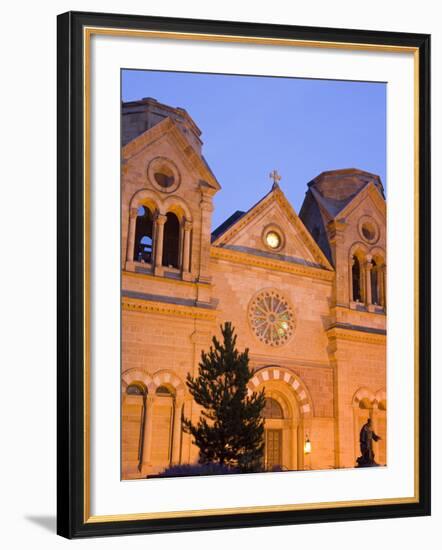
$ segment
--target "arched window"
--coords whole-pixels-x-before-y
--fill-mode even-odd
[[[272,398],[266,398],[265,405],[263,411],[263,417],[267,419],[283,419],[283,413],[282,408],[278,401]]]
[[[145,206],[139,206],[136,222],[135,238],[134,251],[134,260],[139,262],[148,263],[152,263],[153,247],[153,216],[150,210]]]
[[[167,387],[163,385],[164,386],[159,386],[156,391],[156,395],[167,396],[173,396],[172,392]]]
[[[143,384],[135,382],[129,385],[126,390],[126,394],[130,399],[123,402],[123,407],[122,412],[123,416],[122,445],[122,451],[123,463],[128,464],[134,462],[136,457],[136,470],[141,471],[143,459],[144,445],[144,437],[146,418],[146,404],[147,390]]]
[[[385,284],[386,270],[385,259],[381,254],[377,254],[372,261],[372,267],[370,277],[372,296],[372,303],[377,306],[381,306],[385,312],[386,306],[386,291]]]
[[[379,305],[379,274],[378,267],[375,261],[373,259],[372,263],[372,267],[370,277],[371,285],[371,289],[372,303],[376,305]]]
[[[170,212],[166,215],[167,219],[164,227],[163,254],[163,258],[162,262],[164,266],[178,268],[179,266],[179,256],[180,224],[177,216],[174,213]]]
[[[155,400],[152,411],[153,417],[153,429],[152,440],[156,444],[152,447],[151,456],[152,463],[158,467],[164,467],[171,464],[174,452],[173,448],[174,438],[175,417],[177,413],[175,406],[175,397],[174,392],[165,385],[161,385],[156,389],[155,396]]]
[[[361,267],[360,262],[357,256],[353,256],[352,261],[352,300],[355,302],[362,302],[361,276]]]
[[[371,401],[367,398],[364,398],[359,401],[359,408],[365,410],[370,410],[372,409],[372,405]]]
[[[146,392],[145,388],[143,386],[136,383],[135,383],[128,385],[126,392],[129,395],[143,396]]]

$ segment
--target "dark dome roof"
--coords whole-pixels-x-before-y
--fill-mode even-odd
[[[311,181],[307,186],[320,195],[324,204],[331,214],[335,214],[345,207],[361,189],[370,183],[374,184],[385,199],[382,182],[377,175],[357,169],[351,168],[323,172]]]

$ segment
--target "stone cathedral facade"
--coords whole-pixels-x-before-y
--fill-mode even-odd
[[[133,479],[160,472],[170,465],[197,462],[198,450],[181,428],[181,414],[196,420],[200,412],[187,390],[185,379],[188,372],[196,375],[202,350],[208,350],[213,335],[220,336],[219,325],[230,320],[236,329],[239,349],[249,348],[254,375],[250,389],[265,389],[265,461],[268,469],[276,465],[288,470],[354,467],[359,451],[359,432],[368,417],[372,417],[375,431],[383,438],[374,447],[377,463],[386,464],[386,306],[386,203],[380,177],[355,168],[323,172],[306,185],[306,194],[300,213],[296,213],[278,184],[276,173],[270,191],[246,212],[236,211],[232,194],[232,215],[218,228],[212,229],[213,197],[224,192],[203,156],[201,132],[185,109],[168,107],[151,98],[122,104],[122,187],[121,191],[122,325],[122,479]]]

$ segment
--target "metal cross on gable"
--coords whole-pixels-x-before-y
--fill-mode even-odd
[[[273,187],[278,186],[279,182],[281,179],[281,177],[276,169],[269,174],[270,179],[274,180],[273,181]]]

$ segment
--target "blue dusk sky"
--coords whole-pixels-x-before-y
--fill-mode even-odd
[[[282,175],[280,186],[295,209],[299,213],[309,181],[323,171],[346,168],[359,168],[379,175],[386,188],[386,84],[380,83],[302,79],[132,70],[123,70],[122,75],[122,99],[127,102],[150,96],[170,106],[185,108],[202,132],[203,154],[222,187],[214,199],[213,228],[215,228],[236,210],[247,210],[269,191],[272,183],[268,175],[274,168]]]

